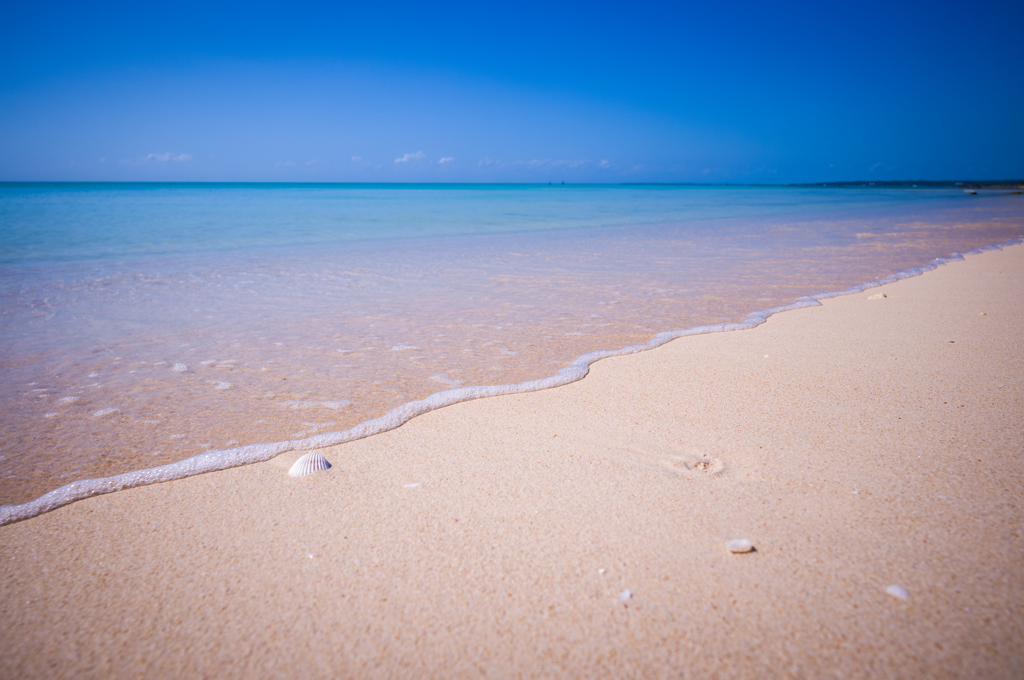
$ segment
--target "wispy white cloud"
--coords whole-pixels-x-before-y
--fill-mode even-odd
[[[279,162],[281,161],[275,163],[275,167],[289,167],[294,166],[294,162],[290,160],[282,162]]]
[[[192,156],[187,153],[181,153],[175,156],[170,152],[162,153],[151,153],[136,159],[124,159],[118,162],[124,164],[133,165],[156,164],[162,164],[170,162],[186,162],[191,160]]]
[[[478,167],[493,166],[505,169],[520,168],[529,168],[535,170],[549,170],[561,168],[575,169],[590,168],[610,169],[615,166],[608,160],[595,161],[586,159],[541,159],[506,161],[501,161],[489,158],[483,158],[478,163]]]
[[[361,156],[352,156],[351,159],[354,162],[358,162],[362,160]]]
[[[426,157],[426,154],[422,151],[418,151],[414,153],[406,153],[403,157],[395,159],[394,163],[405,163],[414,160],[422,159]]]
[[[455,161],[454,157],[443,157],[437,162],[440,164],[445,164],[450,163]]]
[[[305,165],[309,166],[311,165],[315,165],[318,161],[315,159],[305,162]]]
[[[524,164],[528,165],[532,168],[550,168],[561,167],[578,168],[586,166],[592,163],[592,161],[586,160],[544,159],[534,159],[526,163],[518,161],[512,165],[520,165]]]

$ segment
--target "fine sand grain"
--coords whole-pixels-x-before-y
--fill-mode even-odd
[[[555,390],[462,403],[415,419],[397,430],[324,451],[334,467],[301,480],[284,473],[296,454],[265,463],[89,499],[0,529],[0,677],[247,677],[316,678],[598,677],[1024,678],[1024,303],[1024,245],[976,255],[912,279],[773,317],[755,330],[684,338],[647,353],[598,362],[587,379]],[[734,553],[726,545],[736,539],[748,539],[754,550]]]

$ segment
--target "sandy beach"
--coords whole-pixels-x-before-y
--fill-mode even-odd
[[[1024,245],[973,255],[917,277],[772,317],[757,329],[682,338],[650,352],[598,362],[581,382],[541,392],[466,402],[423,415],[396,430],[324,451],[333,469],[299,480],[286,475],[295,453],[264,463],[88,499],[0,529],[0,676],[5,678],[108,677],[455,678],[459,677],[674,678],[1018,678],[1024,676],[1024,335]],[[725,548],[731,539],[749,539],[755,551],[735,555]],[[906,599],[886,593],[891,585],[905,589]]]

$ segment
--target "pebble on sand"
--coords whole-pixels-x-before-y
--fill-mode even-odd
[[[746,539],[735,539],[728,542],[726,548],[733,553],[748,553],[753,551],[754,547],[750,541]]]
[[[875,294],[870,296],[866,299],[872,300],[879,299],[883,299],[887,297],[887,295],[883,293],[877,293]]]
[[[630,590],[627,589],[621,592],[618,598],[618,601],[624,603],[628,601],[632,596],[632,594]]]
[[[885,591],[888,594],[899,599],[903,600],[907,600],[909,595],[908,591],[901,586],[893,584],[887,587]]]

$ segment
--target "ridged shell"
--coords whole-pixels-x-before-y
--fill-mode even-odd
[[[318,471],[328,469],[332,466],[323,455],[319,451],[314,451],[300,457],[291,467],[288,474],[293,477],[303,477]]]

